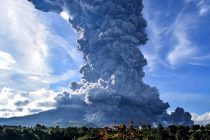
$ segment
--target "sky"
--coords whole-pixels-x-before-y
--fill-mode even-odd
[[[210,0],[168,0],[164,1],[154,0],[145,0],[144,3],[145,8],[144,11],[144,15],[148,23],[148,30],[149,40],[146,46],[142,46],[143,53],[146,57],[148,61],[148,65],[145,69],[146,73],[145,81],[151,85],[156,86],[160,91],[160,96],[164,101],[168,101],[171,107],[168,111],[173,110],[178,106],[184,107],[187,111],[198,114],[200,115],[210,111],[210,35],[210,28],[208,27],[210,23]]]
[[[24,0],[1,0],[0,3],[0,67],[0,117],[22,116],[52,109],[56,107],[55,99],[56,95],[67,89],[71,81],[80,81],[79,67],[84,63],[82,55],[77,49],[76,40],[77,36],[66,20],[69,16],[64,12],[59,15],[52,13],[44,13],[35,9],[32,4]],[[182,107],[193,114],[193,119],[200,123],[204,120],[210,122],[210,53],[210,28],[207,27],[210,23],[210,0],[144,0],[144,9],[143,13],[148,24],[147,31],[149,40],[145,46],[139,46],[148,62],[144,70],[146,74],[144,81],[149,84],[158,88],[160,92],[160,96],[163,101],[170,104],[169,112],[174,110],[178,106]]]

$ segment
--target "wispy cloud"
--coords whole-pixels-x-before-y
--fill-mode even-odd
[[[203,16],[209,13],[210,11],[210,2],[209,1],[201,0],[200,1],[197,5],[199,9],[199,13],[202,17]]]
[[[76,70],[70,70],[66,72],[61,75],[57,75],[45,76],[33,75],[35,76],[30,76],[29,79],[31,79],[35,81],[40,82],[51,84],[58,83],[64,81],[69,80],[70,76],[72,78],[77,77],[77,72],[74,71]]]
[[[7,54],[7,62],[4,58],[3,62],[4,67],[11,65],[11,62],[13,62],[13,69],[1,71],[1,74],[4,74],[3,81],[4,79],[5,85],[1,82],[0,89],[6,85],[9,86],[13,86],[18,83],[14,77],[14,76],[21,77],[26,83],[31,81],[27,80],[28,75],[49,75],[51,71],[52,71],[47,62],[48,61],[49,51],[47,45],[47,41],[48,31],[46,27],[38,16],[36,12],[32,7],[27,1],[21,1],[15,2],[11,0],[6,1],[0,1],[0,7],[2,12],[0,14],[1,17],[0,22],[0,31],[1,29],[0,37],[1,35],[0,43],[1,41],[0,48],[1,52],[4,52],[4,54]],[[6,81],[11,81],[9,80],[13,80],[17,82],[12,85],[7,85]],[[10,64],[7,63],[10,62]]]
[[[56,106],[56,102],[55,97],[60,93],[53,91],[56,89],[61,92],[69,87],[61,87],[62,83],[70,80],[71,79],[77,79],[79,75],[78,69],[83,62],[82,57],[73,43],[77,41],[61,35],[65,34],[69,34],[65,36],[72,36],[70,32],[63,32],[55,27],[63,26],[68,23],[62,19],[59,15],[56,16],[51,13],[43,13],[35,9],[31,3],[25,0],[20,0],[16,1],[12,0],[7,0],[5,1],[0,1],[0,32],[0,90],[0,117],[5,117],[22,116],[36,113],[55,108]],[[56,20],[56,22],[63,22],[62,25],[51,25],[52,20]],[[54,89],[49,89],[57,84],[59,85]],[[62,16],[67,19],[67,16],[63,12]],[[67,24],[66,27],[71,28]]]
[[[11,0],[6,1],[0,1],[0,10],[1,8],[0,17],[1,15],[0,22],[0,71],[1,75],[0,88],[1,89],[5,87],[10,87],[14,89],[29,91],[36,90],[43,88],[48,88],[52,84],[53,84],[71,79],[73,79],[79,75],[78,71],[78,67],[83,63],[82,58],[75,47],[72,46],[69,40],[66,39],[55,33],[53,28],[49,26],[50,24],[47,13],[43,13],[35,9],[29,1],[21,0],[17,1]],[[70,67],[70,64],[76,67]]]
[[[17,60],[17,67],[21,70],[28,71],[32,71],[38,74],[46,74],[51,71],[48,66],[46,61],[48,56],[47,38],[48,34],[47,27],[43,23],[36,12],[36,11],[32,9],[28,3],[23,1],[17,2],[11,0],[6,1],[1,1],[1,17],[2,17],[0,22],[1,26],[1,34],[2,38],[1,40],[2,44],[1,45],[1,49],[8,53],[11,53],[13,57]]]
[[[178,18],[174,24],[174,27],[173,27],[171,36],[174,37],[174,42],[171,42],[172,50],[168,52],[167,58],[168,62],[173,66],[177,65],[178,64],[187,63],[185,62],[191,61],[191,57],[195,55],[197,50],[196,51],[196,46],[194,46],[193,42],[189,39],[189,35],[188,32],[190,25],[190,23],[192,19],[191,17],[189,18],[185,17],[181,16],[183,17],[178,17]]]
[[[209,5],[208,2],[202,0],[198,2],[193,0],[186,0],[185,3],[178,1],[176,2],[179,4],[179,8],[174,8],[173,1],[166,1],[158,10],[158,6],[152,5],[157,2],[145,1],[144,2],[145,7],[144,11],[144,15],[148,23],[148,27],[149,41],[146,47],[143,48],[143,51],[148,61],[148,67],[149,71],[154,71],[158,67],[174,68],[178,68],[184,64],[193,65],[198,65],[202,66],[208,64],[204,61],[209,61],[209,57],[205,57],[205,59],[200,59],[201,57],[204,58],[203,56],[207,56],[204,48],[208,47],[204,43],[202,47],[198,46],[200,40],[195,40],[193,37],[193,33],[195,32],[197,33],[205,27],[200,26],[200,21],[207,22],[207,19],[205,19],[199,15],[202,11],[206,14]],[[197,11],[191,8],[198,6]]]
[[[164,43],[163,36],[165,32],[166,32],[168,27],[160,26],[158,22],[159,22],[159,17],[161,13],[160,11],[156,11],[154,15],[153,13],[151,8],[152,7],[150,1],[144,1],[144,5],[145,7],[143,13],[144,11],[144,16],[147,21],[148,26],[147,30],[149,38],[149,40],[146,45],[147,46],[144,46],[140,49],[142,50],[144,55],[148,62],[147,68],[147,72],[151,72],[156,70],[157,66],[161,64],[161,65],[165,65],[165,63],[162,58],[161,59],[160,53],[164,47]]]

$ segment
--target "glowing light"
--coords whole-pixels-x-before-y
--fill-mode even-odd
[[[62,17],[66,20],[69,20],[70,16],[66,11],[63,11],[60,13],[61,17]]]

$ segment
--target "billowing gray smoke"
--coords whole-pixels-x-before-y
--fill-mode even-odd
[[[28,0],[32,1],[36,8],[46,12],[55,12],[59,13],[65,10],[71,15],[69,21],[73,28],[77,31],[80,36],[78,40],[78,49],[83,52],[86,63],[81,69],[82,78],[79,83],[73,82],[71,85],[72,92],[62,94],[57,98],[58,106],[65,106],[71,108],[77,108],[77,110],[85,110],[80,115],[77,121],[80,119],[86,122],[98,125],[111,124],[115,121],[122,123],[126,123],[129,121],[148,123],[147,124],[168,122],[169,123],[192,124],[191,117],[189,113],[186,115],[184,111],[179,109],[171,116],[165,113],[169,106],[168,103],[163,103],[159,98],[159,93],[157,89],[145,84],[142,80],[144,76],[143,67],[147,64],[146,60],[138,47],[145,44],[147,40],[147,36],[145,31],[146,25],[146,21],[144,20],[141,12],[143,8],[142,0]]]

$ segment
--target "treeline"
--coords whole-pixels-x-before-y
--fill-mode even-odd
[[[58,127],[48,127],[38,124],[34,127],[30,127],[12,126],[0,126],[0,140],[86,140],[84,139],[89,140],[87,139],[94,140],[99,140],[99,133],[100,129],[92,128],[88,128],[84,127],[80,128],[74,127],[61,128],[57,126]]]
[[[82,128],[72,127],[63,128],[57,127],[47,127],[38,124],[34,127],[9,126],[0,126],[0,140],[124,140],[180,140],[210,140],[210,125],[204,126],[194,125],[190,127],[188,126],[181,126],[171,125],[168,127],[164,127],[160,125],[157,127],[152,127],[149,125],[138,128],[130,125],[127,129],[125,125],[117,125],[112,128],[92,128],[80,127]]]

